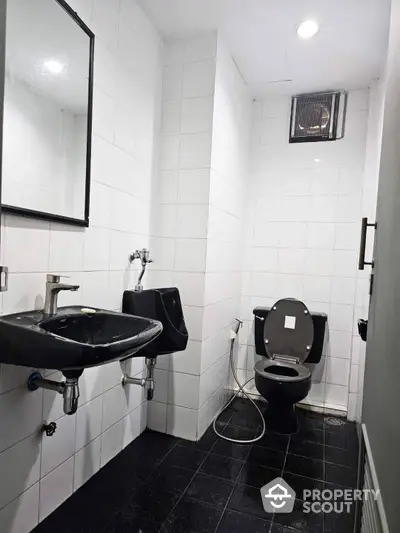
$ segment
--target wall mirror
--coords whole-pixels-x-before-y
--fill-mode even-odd
[[[2,206],[4,212],[84,226],[89,226],[90,170],[93,84],[94,35],[63,0],[9,0],[7,4],[2,169]]]

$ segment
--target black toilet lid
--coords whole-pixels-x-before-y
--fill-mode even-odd
[[[308,309],[304,303],[296,299],[289,298],[280,300],[273,305],[265,320],[264,329],[264,339],[267,355],[270,359],[277,355],[295,358],[300,363],[306,362],[313,343],[314,337],[314,327],[312,318]]]

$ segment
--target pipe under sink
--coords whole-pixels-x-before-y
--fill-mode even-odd
[[[65,375],[66,379],[65,381],[59,382],[43,378],[39,372],[35,372],[30,375],[27,385],[30,391],[34,391],[41,388],[57,392],[63,396],[63,410],[65,414],[72,415],[77,412],[80,393],[79,388],[79,378],[83,371],[79,372],[79,376],[75,375]]]

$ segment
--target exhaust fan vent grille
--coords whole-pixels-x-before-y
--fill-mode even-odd
[[[290,142],[309,142],[335,140],[344,136],[344,122],[347,94],[343,91],[340,92],[321,93],[301,95],[293,97],[292,102],[292,107],[290,133]]]

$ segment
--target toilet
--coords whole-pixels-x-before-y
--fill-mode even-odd
[[[311,371],[304,363],[317,363],[321,361],[327,317],[326,313],[311,313],[302,301],[292,298],[286,298],[278,301],[271,308],[265,307],[258,307],[254,309],[255,321],[255,343],[256,353],[262,356],[262,360],[255,364],[255,381],[256,387],[261,396],[266,399],[268,403],[265,415],[268,430],[284,433],[297,433],[297,417],[294,405],[307,397],[311,387]]]

